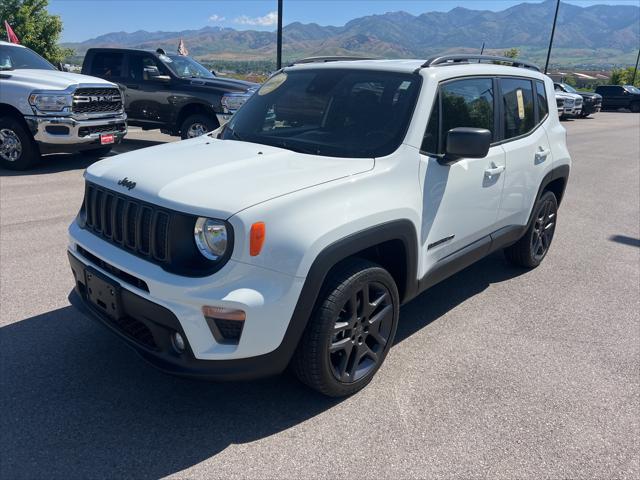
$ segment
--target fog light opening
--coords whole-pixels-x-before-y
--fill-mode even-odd
[[[174,332],[171,336],[171,342],[174,349],[177,353],[182,354],[186,349],[186,343],[182,335],[178,332]]]

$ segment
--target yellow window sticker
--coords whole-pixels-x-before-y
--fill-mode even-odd
[[[521,89],[519,89],[516,91],[518,110],[518,115],[520,120],[524,120],[525,118],[525,109],[524,104],[523,93]]]
[[[284,71],[275,75],[269,79],[262,85],[258,91],[258,95],[262,96],[270,93],[277,89],[281,85],[287,80],[287,75]]]

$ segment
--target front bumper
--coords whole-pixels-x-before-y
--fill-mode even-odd
[[[279,373],[286,368],[297,343],[299,332],[291,333],[291,322],[304,280],[257,267],[231,261],[213,276],[202,278],[187,278],[165,272],[158,266],[130,254],[79,228],[74,222],[70,228],[71,243],[68,253],[76,287],[72,298],[75,305],[101,322],[122,338],[142,356],[161,370],[180,375],[220,380],[254,378]],[[124,323],[112,320],[90,302],[87,296],[84,272],[87,267],[93,268],[120,288]],[[219,343],[201,312],[204,305],[239,308],[246,312],[246,319],[239,342],[235,345]],[[78,246],[113,267],[144,282],[146,289],[142,289],[87,257]],[[172,332],[178,332],[186,339],[187,350],[180,355],[173,349],[170,338]],[[154,342],[145,341],[132,334],[129,327],[133,322],[150,333]]]
[[[576,116],[580,114],[582,110],[582,106],[581,105],[579,106],[565,107],[564,110],[564,115],[571,116]]]
[[[114,134],[115,143],[119,143],[127,133],[126,112],[104,118],[96,118],[79,120],[72,117],[29,116],[25,118],[30,127],[36,142],[52,151],[69,151],[76,147],[80,149],[87,147],[100,146],[100,136],[104,134]]]
[[[582,106],[582,113],[584,114],[588,114],[597,113],[601,111],[601,103],[589,102],[584,102]]]

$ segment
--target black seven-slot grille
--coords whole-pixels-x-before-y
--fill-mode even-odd
[[[93,184],[87,183],[85,194],[84,206],[86,218],[86,228],[105,239],[150,260],[161,263],[169,261],[168,240],[169,233],[170,213],[156,207],[116,193]]]
[[[125,250],[160,266],[165,270],[176,274],[193,277],[202,277],[216,272],[226,264],[232,253],[234,236],[232,226],[226,221],[228,251],[219,259],[215,261],[205,258],[197,248],[194,238],[194,232],[197,216],[152,205],[118,192],[86,182],[85,197],[81,213],[80,226],[101,238]]]

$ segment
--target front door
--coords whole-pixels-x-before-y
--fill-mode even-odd
[[[431,269],[436,262],[472,244],[495,230],[504,182],[505,154],[501,145],[492,145],[486,158],[463,158],[450,165],[442,165],[437,157],[446,151],[446,132],[457,127],[469,127],[486,128],[492,132],[495,140],[495,101],[494,79],[485,77],[471,77],[442,83],[426,131],[421,151],[420,179],[423,195],[423,204],[421,234],[422,259],[420,273],[421,277]]]
[[[172,107],[168,102],[171,95],[171,83],[172,79],[161,64],[152,55],[141,53],[128,55],[128,64],[127,69],[128,77],[125,83],[125,92],[127,107],[127,112],[132,121],[153,126],[160,126],[171,121],[169,112]]]

